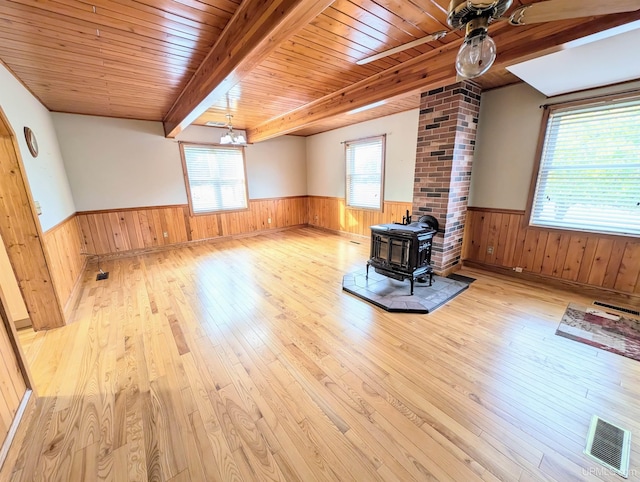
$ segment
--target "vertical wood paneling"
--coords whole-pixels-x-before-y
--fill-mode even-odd
[[[548,238],[550,233],[544,232],[540,232],[532,266],[531,271],[537,273],[541,272],[544,259],[544,256]]]
[[[561,239],[561,235],[555,232],[549,232],[548,238],[545,249],[545,253],[543,259],[541,274],[552,276],[553,274],[554,266]]]
[[[493,262],[496,264],[501,264],[505,257],[507,243],[507,239],[509,230],[510,214],[503,214],[501,219],[502,219],[501,225],[499,229],[499,235],[497,243],[494,250],[494,255]]]
[[[464,260],[502,267],[521,267],[524,271],[614,290],[625,293],[640,293],[640,240],[587,233],[572,233],[538,228],[530,229],[524,223],[524,212],[469,208],[465,233],[465,241]],[[488,253],[488,247],[493,247],[493,254]]]
[[[63,306],[67,303],[79,278],[83,271],[86,259],[83,253],[83,237],[81,233],[81,228],[78,217],[74,215],[43,234],[44,246],[47,251],[49,260],[49,268],[54,281],[54,285],[60,301]]]
[[[491,253],[487,252],[486,261],[494,265],[497,256],[500,233],[502,222],[502,213],[491,213],[490,219],[489,236],[487,242],[493,248]]]
[[[521,220],[519,216],[513,214],[509,214],[509,223],[505,250],[504,265],[510,267],[515,266],[514,259],[514,254],[516,245],[516,241],[518,233]]]
[[[539,242],[539,231],[527,230],[525,234],[522,254],[521,259],[519,264],[524,270],[529,271],[533,271],[534,260],[538,242]]]
[[[628,243],[624,253],[617,278],[614,287],[616,290],[626,292],[634,292],[637,285],[640,281],[639,279],[640,273],[640,243],[635,244],[631,243]]]
[[[577,281],[581,283],[589,283],[589,276],[595,259],[595,255],[598,242],[597,238],[589,237],[586,243],[582,261],[578,275]]]
[[[565,260],[562,274],[562,278],[573,281],[577,281],[580,268],[584,255],[587,238],[586,236],[571,236],[569,243],[569,248]]]
[[[552,274],[555,277],[561,277],[563,272],[565,260],[568,254],[570,237],[569,235],[561,235],[557,253]],[[526,230],[527,232],[532,230]]]
[[[363,236],[370,236],[370,225],[397,222],[401,222],[407,211],[411,212],[412,202],[403,202],[385,201],[383,211],[347,208],[344,198],[309,196],[308,201],[308,224],[335,231],[340,231]]]
[[[84,249],[91,254],[109,254],[183,243],[193,240],[201,240],[225,236],[231,236],[307,224],[307,196],[286,198],[250,200],[248,210],[243,211],[206,215],[190,216],[188,206],[163,206],[123,210],[83,212],[77,214]]]
[[[613,243],[612,239],[607,238],[597,240],[597,246],[595,254],[595,258],[591,269],[588,283],[599,286],[603,286],[608,264],[611,254]]]
[[[614,288],[622,262],[622,260],[627,243],[623,240],[614,240],[613,246],[605,274],[603,284],[604,287],[609,288]]]

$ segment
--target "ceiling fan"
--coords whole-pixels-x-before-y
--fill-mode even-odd
[[[547,0],[518,7],[509,17],[502,17],[511,6],[513,0],[450,0],[447,22],[452,30],[446,31],[439,31],[427,36],[357,61],[359,66],[425,43],[441,39],[453,31],[465,28],[465,38],[456,57],[456,68],[459,78],[470,79],[482,75],[491,67],[496,57],[496,44],[487,32],[490,22],[508,20],[511,25],[516,26],[568,19],[635,11],[640,9],[640,0]]]

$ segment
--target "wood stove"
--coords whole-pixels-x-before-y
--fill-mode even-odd
[[[408,223],[393,223],[370,226],[371,235],[370,258],[367,263],[367,278],[370,265],[374,268],[376,272],[385,276],[402,281],[410,279],[411,295],[413,295],[415,280],[425,281],[428,276],[430,287],[434,271],[430,265],[433,237],[438,231],[438,220],[432,216],[422,216],[418,222],[411,223],[409,214],[405,219]]]

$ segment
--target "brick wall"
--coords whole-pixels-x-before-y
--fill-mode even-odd
[[[474,82],[465,81],[422,93],[420,111],[412,210],[414,219],[426,214],[434,215],[441,225],[433,245],[432,263],[436,271],[443,272],[458,264],[460,260],[474,149],[479,111],[481,90]]]

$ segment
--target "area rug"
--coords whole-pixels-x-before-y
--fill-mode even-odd
[[[624,315],[570,303],[565,312],[556,333],[558,335],[636,360],[640,360],[640,320]]]
[[[370,269],[368,280],[366,276],[366,268],[343,276],[343,290],[379,307],[391,312],[418,313],[429,313],[450,300],[468,288],[470,283],[434,275],[432,284],[416,282],[414,288],[414,295],[410,295],[410,284],[408,280],[400,281],[389,278]]]

